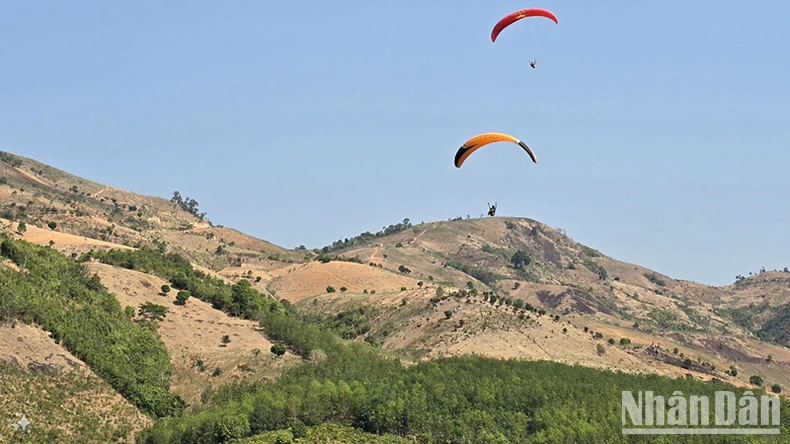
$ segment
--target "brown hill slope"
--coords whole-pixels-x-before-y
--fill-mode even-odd
[[[23,220],[27,226],[104,241],[125,246],[158,246],[182,253],[196,263],[217,271],[232,265],[271,263],[273,257],[278,264],[302,260],[305,254],[282,248],[232,229],[212,225],[199,210],[197,202],[176,192],[170,200],[158,197],[144,196],[82,179],[36,161],[0,151],[0,218],[18,222]]]

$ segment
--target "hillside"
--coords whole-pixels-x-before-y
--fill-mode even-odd
[[[362,308],[367,310],[365,322],[371,327],[365,337],[387,349],[411,352],[419,356],[432,357],[473,353],[488,356],[552,360],[634,372],[646,371],[678,377],[690,373],[706,380],[713,378],[747,386],[753,374],[784,385],[790,383],[786,370],[790,364],[788,348],[758,341],[763,325],[757,317],[749,325],[737,319],[738,310],[725,309],[734,300],[745,306],[754,287],[745,281],[721,289],[678,280],[637,265],[622,262],[575,242],[563,233],[531,219],[498,217],[481,219],[461,219],[403,227],[399,232],[371,239],[366,235],[325,248],[325,254],[366,263],[370,268],[417,280],[420,287],[404,285],[404,291],[367,295],[349,287],[347,293],[327,293],[318,286],[286,286],[287,278],[275,279],[270,286],[305,310],[343,315]],[[777,290],[779,276],[790,278],[790,274],[774,273],[772,278],[755,276],[748,282],[770,279],[758,298],[768,298],[776,307],[787,303],[786,293]],[[360,275],[349,268],[320,284],[339,286]],[[740,370],[736,378],[727,374],[732,365]]]
[[[15,322],[20,341],[0,340],[0,355],[9,382],[31,372],[43,361],[53,365],[56,384],[91,384],[97,390],[83,395],[89,405],[95,397],[112,396],[116,405],[101,433],[127,437],[153,421],[143,413],[179,411],[178,402],[184,402],[188,413],[202,405],[218,405],[233,398],[237,386],[268,384],[295,369],[344,356],[327,331],[340,337],[340,342],[364,343],[405,363],[468,356],[554,362],[635,374],[645,373],[726,383],[753,389],[752,377],[761,376],[764,388],[790,386],[790,271],[759,271],[721,288],[676,279],[637,265],[618,261],[541,222],[525,218],[463,218],[414,225],[407,219],[376,232],[343,239],[321,249],[285,248],[229,228],[213,225],[193,200],[175,193],[172,199],[143,196],[78,178],[33,160],[0,152],[0,224],[6,237],[45,247],[35,256],[26,244],[4,243],[2,271],[18,285],[11,308],[0,304],[7,330]],[[74,356],[83,335],[100,335],[101,326],[89,324],[86,333],[21,296],[32,287],[42,299],[63,297],[42,283],[50,281],[71,291],[86,285],[92,293],[80,305],[100,307],[101,317],[119,328],[150,339],[154,358],[171,366],[156,377],[153,362],[130,362],[114,369],[104,354],[90,355],[87,363]],[[123,384],[105,382],[126,375],[135,365],[144,366],[147,380],[121,397]],[[141,309],[146,306],[163,306],[167,315],[151,323]],[[66,270],[73,281],[49,277],[52,270]],[[148,391],[164,390],[181,401],[154,397]],[[184,304],[175,302],[176,293],[185,290],[193,296]],[[272,355],[273,344],[287,344],[282,356]],[[72,334],[66,349],[54,342]],[[286,423],[272,423],[260,430],[275,430]],[[29,319],[43,319],[44,328],[34,327]],[[68,376],[70,367],[81,368],[79,376]],[[87,275],[81,276],[74,263],[83,265]],[[13,397],[11,406],[19,406],[23,398]]]

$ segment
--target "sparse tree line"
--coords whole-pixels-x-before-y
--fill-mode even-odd
[[[325,254],[352,246],[364,244],[378,238],[380,238],[401,232],[412,227],[412,225],[409,218],[405,218],[402,222],[383,227],[381,231],[374,233],[368,231],[354,237],[350,238],[341,239],[332,243],[332,245],[326,246],[321,249],[320,252]]]
[[[185,211],[191,214],[201,220],[206,220],[207,212],[200,212],[198,208],[199,204],[195,199],[189,197],[183,198],[179,191],[174,191],[170,201],[176,204]]]
[[[747,273],[749,277],[756,276],[767,272],[768,271],[764,268],[766,267],[761,267],[759,271],[757,273],[751,272]],[[742,275],[738,275],[734,278],[736,283],[740,283],[744,282],[747,278],[746,276]],[[786,267],[785,266],[782,270],[783,273],[790,273],[790,268]],[[773,271],[777,272],[780,270],[774,270]]]

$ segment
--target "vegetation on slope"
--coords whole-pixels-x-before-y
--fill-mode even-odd
[[[60,343],[75,356],[90,366],[93,371],[146,414],[158,417],[178,414],[185,405],[179,396],[169,391],[171,368],[169,356],[159,335],[150,326],[133,322],[114,297],[103,286],[96,275],[90,276],[82,265],[70,260],[54,249],[5,238],[0,245],[0,255],[16,264],[20,271],[0,269],[0,314],[7,322],[20,317],[24,322],[38,324],[51,333],[56,342]]]
[[[407,368],[395,360],[386,359],[357,343],[334,352],[323,364],[305,365],[292,371],[276,383],[227,386],[213,397],[214,406],[188,413],[177,419],[159,422],[140,436],[143,443],[217,443],[270,431],[288,429],[298,437],[308,427],[328,422],[346,423],[367,432],[416,438],[417,442],[628,442],[621,432],[621,390],[649,390],[668,398],[675,392],[713,397],[716,390],[729,389],[739,394],[741,390],[719,384],[708,384],[690,379],[671,379],[654,376],[621,374],[549,362],[522,362],[470,357],[459,357],[426,362]],[[705,442],[682,437],[667,442]],[[786,410],[781,414],[785,425],[790,417]]]
[[[115,395],[110,388],[95,376],[76,371],[63,372],[44,366],[27,369],[0,361],[0,417],[9,423],[0,423],[0,442],[31,442],[66,443],[76,442],[89,443],[117,442],[129,439],[135,429],[141,428],[143,419],[135,408]],[[14,430],[7,426],[18,418],[21,413],[32,424],[25,430]]]
[[[232,285],[193,268],[187,260],[178,254],[170,253],[165,254],[156,250],[144,248],[139,250],[124,250],[92,251],[80,256],[79,261],[95,259],[103,263],[152,274],[168,280],[175,289],[189,292],[191,296],[211,304],[216,309],[222,310],[230,315],[261,322],[262,327],[270,339],[288,344],[294,352],[304,357],[310,357],[313,350],[330,348],[336,345],[338,338],[321,327],[304,322],[287,301],[279,301],[254,289],[246,278]]]
[[[381,231],[374,233],[367,231],[350,239],[348,238],[337,240],[331,245],[326,246],[321,249],[321,252],[325,254],[330,252],[344,249],[352,246],[365,244],[375,239],[384,237],[401,232],[413,226],[408,218],[405,218],[401,223],[393,224],[386,227],[383,227]]]

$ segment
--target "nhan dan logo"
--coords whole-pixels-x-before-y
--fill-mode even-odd
[[[713,435],[748,434],[767,435],[780,434],[780,401],[777,396],[763,395],[758,399],[752,391],[746,391],[739,397],[732,391],[716,391],[713,399],[706,395],[697,396],[693,395],[688,396],[679,391],[672,392],[672,396],[666,398],[651,391],[640,392],[622,391],[622,434],[627,435],[645,434],[680,435],[700,434]]]

